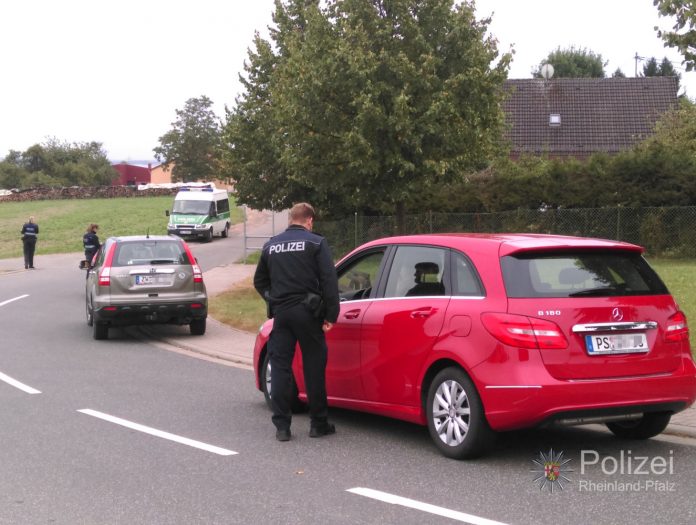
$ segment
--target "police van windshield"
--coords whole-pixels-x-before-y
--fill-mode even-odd
[[[175,200],[174,203],[172,213],[175,214],[209,215],[211,204],[209,201],[199,201],[179,200]]]

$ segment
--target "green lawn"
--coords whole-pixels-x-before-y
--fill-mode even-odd
[[[171,208],[174,196],[104,199],[53,200],[18,202],[0,202],[0,258],[18,257],[22,255],[22,244],[20,240],[20,229],[32,214],[40,229],[37,254],[77,252],[82,251],[82,236],[90,222],[100,224],[99,235],[101,240],[114,235],[155,234],[166,234],[167,218],[164,211]],[[242,211],[236,207],[234,200],[230,198],[230,203],[233,224],[242,221]]]

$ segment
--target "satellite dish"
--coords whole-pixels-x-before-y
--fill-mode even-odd
[[[554,69],[552,65],[548,63],[544,63],[541,67],[540,71],[541,75],[544,79],[548,80],[553,77],[554,71]]]

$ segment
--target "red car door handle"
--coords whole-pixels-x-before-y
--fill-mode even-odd
[[[433,314],[433,309],[431,308],[425,308],[423,309],[415,310],[410,313],[411,318],[426,318]]]
[[[351,310],[347,312],[343,315],[344,318],[349,319],[355,319],[360,316],[361,309],[356,309],[358,310]]]

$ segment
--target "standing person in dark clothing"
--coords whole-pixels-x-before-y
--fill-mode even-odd
[[[30,216],[27,223],[23,225],[21,232],[23,244],[23,249],[25,269],[34,269],[34,255],[39,229],[38,225],[34,221],[34,217]]]
[[[84,253],[85,257],[87,270],[91,267],[91,263],[95,254],[96,254],[100,247],[100,242],[97,233],[99,226],[93,223],[88,226],[83,238]]]
[[[254,278],[254,287],[268,303],[269,316],[275,320],[268,344],[271,367],[271,402],[273,413],[272,420],[276,428],[276,440],[290,441],[291,409],[292,363],[297,341],[301,349],[310,416],[310,437],[319,437],[335,433],[335,426],[327,421],[328,409],[325,376],[327,349],[324,333],[331,329],[339,314],[339,298],[336,271],[327,241],[321,236],[311,232],[315,215],[313,207],[306,203],[294,204],[289,213],[289,227],[264,245]]]

